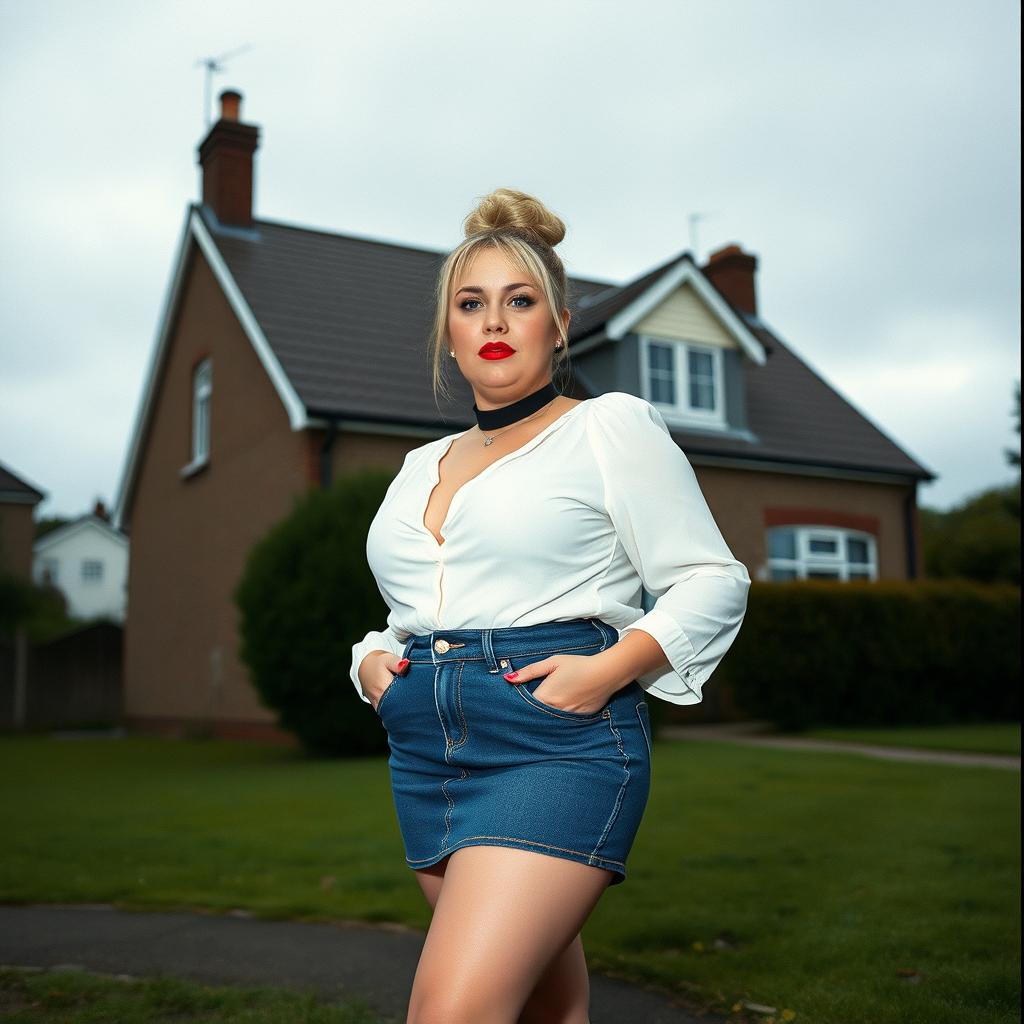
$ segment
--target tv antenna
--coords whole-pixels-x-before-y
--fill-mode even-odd
[[[204,113],[207,130],[210,126],[212,121],[210,110],[211,106],[211,97],[212,77],[214,73],[226,70],[221,62],[246,50],[251,48],[251,44],[247,44],[235,50],[227,52],[216,57],[209,57],[198,60],[195,66],[205,66],[204,107]]]
[[[717,215],[717,211],[709,213],[703,213],[697,212],[689,214],[689,232],[691,249],[695,256],[699,259],[697,239],[697,225],[698,221]]]

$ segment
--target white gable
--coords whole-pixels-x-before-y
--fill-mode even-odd
[[[685,283],[677,288],[654,309],[635,324],[632,329],[635,333],[663,338],[697,342],[729,349],[741,348],[736,339],[711,312],[690,283]]]

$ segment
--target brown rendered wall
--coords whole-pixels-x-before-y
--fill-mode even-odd
[[[766,578],[767,548],[766,544],[767,528],[772,525],[803,522],[818,525],[842,525],[869,530],[877,539],[879,579],[906,579],[906,541],[903,520],[903,503],[910,485],[898,485],[792,474],[696,466],[694,469],[713,515],[734,555],[746,565],[752,580]]]
[[[0,502],[0,570],[26,581],[31,579],[35,533],[34,518],[34,503]]]
[[[125,631],[125,709],[128,726],[147,731],[175,732],[214,725],[215,734],[284,738],[258,697],[237,657],[237,610],[230,596],[252,544],[291,509],[292,499],[315,479],[307,434],[292,432],[285,409],[200,251],[195,246],[165,365],[161,367],[134,497],[126,518],[131,540],[128,613]],[[191,459],[192,370],[206,356],[213,358],[209,466],[182,480],[178,471]]]

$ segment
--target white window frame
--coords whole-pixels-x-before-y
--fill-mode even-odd
[[[210,429],[212,382],[212,360],[208,357],[197,364],[193,372],[192,383],[192,409],[191,460],[185,470],[191,470],[208,462],[210,453]]]
[[[787,524],[768,528],[766,535],[766,579],[773,580],[772,572],[776,569],[794,571],[796,579],[821,578],[827,577],[843,581],[862,578],[877,582],[878,576],[877,538],[869,532],[848,528],[803,524]],[[776,530],[792,530],[795,534],[796,557],[792,559],[770,556],[770,533]],[[848,541],[852,539],[866,542],[868,562],[850,563],[848,556]],[[817,541],[834,543],[835,552],[812,551],[812,544]]]
[[[93,558],[87,558],[82,560],[81,565],[81,582],[88,584],[93,584],[102,583],[104,576],[104,564],[102,560]],[[97,571],[89,571],[94,568]]]
[[[726,428],[724,364],[723,351],[720,346],[704,344],[692,341],[648,335],[639,335],[641,395],[659,410],[667,420],[715,428]],[[691,350],[710,354],[712,359],[714,410],[693,407],[690,403],[689,354]],[[650,345],[667,346],[673,348],[673,401],[669,403],[652,398]]]

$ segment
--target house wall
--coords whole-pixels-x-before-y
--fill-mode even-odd
[[[713,516],[733,554],[746,565],[752,580],[767,578],[767,527],[774,524],[773,514],[778,510],[786,515],[805,509],[808,523],[865,527],[876,537],[879,579],[907,579],[907,548],[903,516],[903,503],[912,486],[836,479],[775,472],[747,471],[698,464],[694,470]]]
[[[1,502],[0,507],[0,570],[28,582],[31,578],[34,535],[34,504],[27,503]]]
[[[43,537],[36,546],[33,575],[37,583],[42,583],[45,570],[50,569],[52,581],[66,596],[68,614],[84,619],[104,616],[123,622],[126,612],[126,580],[129,546],[124,540],[95,523],[86,521],[68,530],[61,530],[58,535]],[[83,563],[88,560],[100,562],[102,569],[102,577],[86,579],[83,574]]]
[[[292,498],[316,479],[316,462],[307,435],[291,431],[286,411],[200,251],[194,246],[178,313],[157,386],[135,492],[124,521],[130,534],[129,603],[125,634],[125,693],[127,722],[138,729],[166,731],[215,723],[215,734],[285,738],[273,725],[274,714],[262,706],[238,656],[238,613],[231,597],[251,545],[291,509]],[[178,472],[191,458],[192,370],[206,356],[212,357],[210,460],[205,468],[184,480]]]

